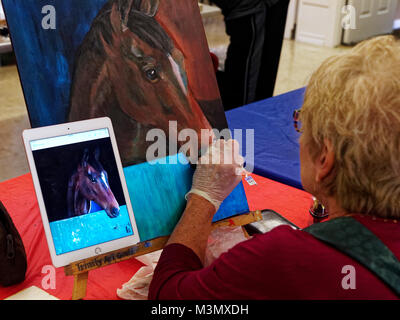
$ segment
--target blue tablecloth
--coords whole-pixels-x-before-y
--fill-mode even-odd
[[[300,174],[299,145],[298,142],[299,135],[295,130],[293,124],[293,113],[295,109],[299,109],[303,103],[305,87],[291,92],[245,106],[226,112],[230,130],[237,129],[254,129],[254,173],[268,178],[297,188],[302,189]],[[243,155],[246,155],[246,140],[243,132]]]

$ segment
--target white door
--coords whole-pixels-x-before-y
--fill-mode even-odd
[[[2,6],[1,0],[0,1],[0,20],[4,20],[5,18],[4,12]]]
[[[316,45],[334,47],[341,43],[342,35],[342,29],[341,25],[342,15],[342,10],[347,0],[299,0],[296,33],[296,41],[304,42]]]
[[[295,30],[297,18],[298,5],[298,1],[296,0],[290,0],[289,4],[285,31],[284,38],[287,39],[292,39],[293,33],[294,29]]]
[[[390,33],[393,31],[393,26],[396,14],[398,0],[348,0],[348,5],[352,6],[356,9],[354,13],[355,19],[355,28],[344,30],[343,39],[343,44],[351,44],[356,43],[374,36]]]

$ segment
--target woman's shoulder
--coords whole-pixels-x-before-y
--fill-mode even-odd
[[[298,258],[299,256],[306,257],[312,260],[316,259],[320,260],[321,256],[330,256],[329,260],[336,258],[341,259],[344,254],[333,247],[318,239],[308,232],[299,229],[295,229],[287,225],[283,225],[277,227],[266,233],[253,236],[252,239],[241,244],[245,250],[252,252],[262,252],[263,255],[270,256],[278,256],[285,260],[293,258]],[[362,224],[374,234],[392,250],[396,256],[400,257],[400,224],[396,221],[360,216],[353,217]]]

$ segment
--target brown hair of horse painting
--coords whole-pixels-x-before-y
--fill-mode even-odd
[[[185,68],[184,56],[171,38],[154,17],[158,10],[159,0],[111,0],[104,6],[95,19],[79,50],[74,71],[68,120],[73,121],[106,116],[110,117],[113,123],[122,160],[125,165],[138,163],[146,161],[146,151],[150,144],[146,139],[147,132],[151,129],[162,129],[168,136],[169,130],[169,121],[178,121],[178,132],[187,128],[193,128],[201,137],[201,129],[211,130],[211,126],[191,92]]]

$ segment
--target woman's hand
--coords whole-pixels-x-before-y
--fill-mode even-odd
[[[212,220],[221,203],[229,195],[242,179],[243,167],[244,160],[239,154],[239,145],[237,141],[230,140],[226,142],[222,139],[214,143],[200,159],[195,173],[193,179],[192,189],[188,194],[188,202],[185,210],[180,220],[169,239],[166,245],[175,244],[182,244],[194,251],[201,261],[204,261],[205,252],[208,238],[210,234],[212,226]]]
[[[192,194],[196,194],[204,198],[213,204],[217,211],[222,203],[231,192],[232,192],[242,179],[244,159],[239,153],[239,145],[237,141],[233,140],[226,141],[224,140],[219,140],[215,142],[199,160],[195,174],[194,173],[192,188],[188,195]]]

